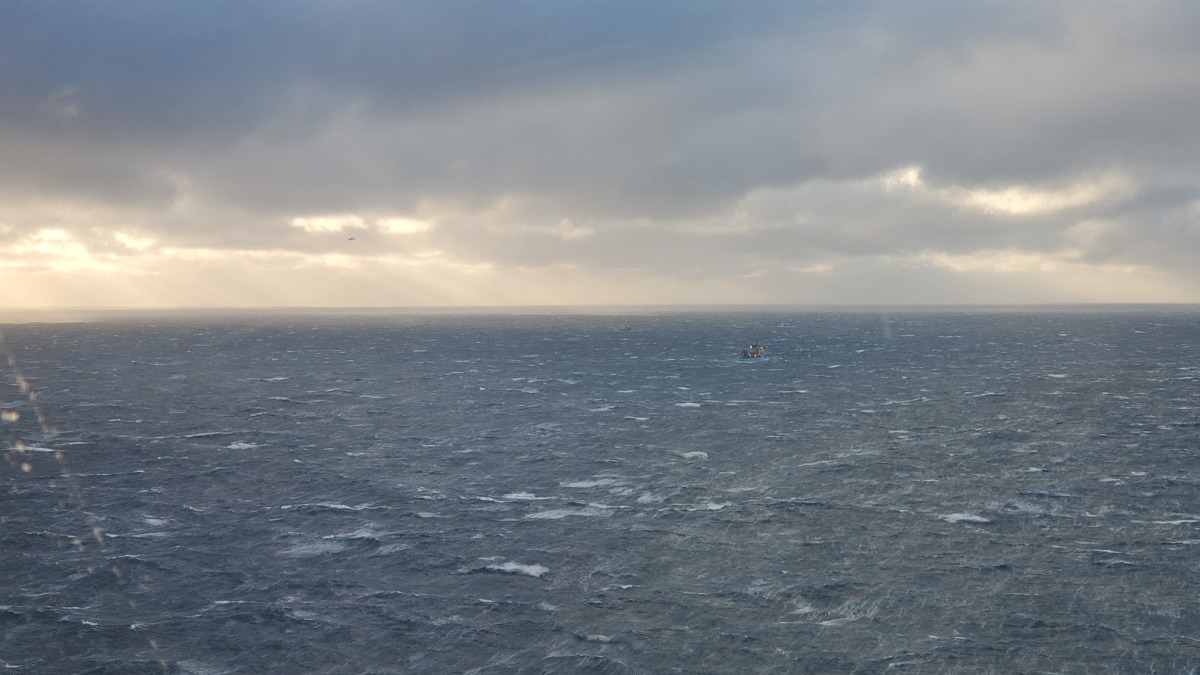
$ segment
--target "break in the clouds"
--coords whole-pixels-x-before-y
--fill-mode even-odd
[[[1200,7],[1189,2],[774,2],[371,2],[363,1],[51,2],[0,3],[0,277],[7,306],[420,305],[778,303],[1200,302],[1200,52]]]

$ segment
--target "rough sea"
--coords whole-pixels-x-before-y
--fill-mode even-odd
[[[464,314],[403,312],[99,313],[71,321],[13,319],[1,325],[0,432],[6,451],[0,490],[0,671],[19,673],[1189,673],[1200,671],[1200,309],[1193,307],[1055,308]],[[755,341],[767,347],[761,359],[738,358]]]

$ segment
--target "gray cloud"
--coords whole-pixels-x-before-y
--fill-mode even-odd
[[[880,262],[886,257],[1019,251],[1094,264],[1157,266],[1185,274],[1197,248],[1200,139],[1193,111],[1200,109],[1200,9],[1184,2],[854,2],[829,5],[781,2],[455,2],[284,1],[171,3],[120,1],[0,4],[0,221],[6,242],[50,225],[67,230],[97,252],[112,249],[111,230],[137,231],[162,246],[388,255],[436,251],[464,262],[522,267],[573,266],[600,274],[649,269],[676,279],[768,276],[825,264],[880,275],[900,273]],[[367,222],[358,250],[346,253],[342,234],[310,234],[290,225],[296,216],[359,213]],[[436,226],[418,235],[383,235],[375,222],[391,217],[424,218]],[[887,187],[886,176],[917,166],[921,183]],[[999,206],[1004,200],[1043,199],[1043,208]],[[1110,193],[1077,200],[1095,183]],[[72,204],[81,217],[48,205]]]

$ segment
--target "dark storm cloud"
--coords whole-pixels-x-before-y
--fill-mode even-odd
[[[5,118],[33,125],[45,121],[37,107],[62,95],[60,87],[76,87],[87,105],[90,129],[145,138],[156,134],[238,135],[276,115],[296,87],[312,86],[332,95],[357,96],[389,114],[410,112],[468,98],[484,98],[502,89],[543,87],[584,77],[618,76],[627,69],[658,70],[697,54],[728,30],[737,13],[713,3],[640,3],[635,7],[592,2],[459,2],[451,3],[313,2],[37,2],[5,4],[0,10],[5,39],[2,44]]]
[[[151,197],[158,182],[144,174],[171,168],[210,170],[214,181],[231,174],[242,186],[240,143],[251,141],[263,165],[252,172],[263,194],[239,195],[245,199],[291,199],[287,185],[329,185],[328,193],[385,193],[399,181],[414,182],[425,191],[574,191],[599,203],[627,202],[649,210],[685,208],[692,200],[810,175],[827,162],[809,147],[820,145],[803,126],[809,109],[870,84],[866,67],[847,62],[838,50],[854,46],[856,20],[889,22],[871,3],[853,3],[836,9],[798,9],[787,3],[652,2],[632,4],[527,1],[510,3],[242,2],[168,3],[21,2],[0,7],[0,82],[7,94],[0,101],[5,136],[32,138],[52,150],[46,158],[27,148],[7,156],[25,159],[18,174],[73,192],[86,188]],[[880,37],[902,59],[930,36],[961,42],[994,24],[977,20],[959,25],[970,13],[939,6],[928,23],[910,20]],[[340,151],[307,142],[327,132],[352,103],[362,133]],[[609,118],[588,114],[596,91],[619,97]],[[78,152],[75,163],[61,155]]]
[[[593,2],[431,3],[329,2],[215,2],[195,3],[123,2],[13,2],[0,7],[0,119],[7,148],[4,170],[20,183],[75,194],[97,190],[114,198],[151,199],[161,181],[153,175],[171,169],[207,174],[221,192],[245,185],[247,163],[259,187],[232,196],[277,206],[320,185],[323,199],[350,205],[395,190],[397,182],[414,183],[425,193],[510,189],[510,183],[490,176],[533,149],[521,125],[488,126],[486,109],[495,98],[531,97],[525,104],[536,107],[540,91],[669,74],[721,44],[730,34],[769,21],[773,12],[758,13],[753,2],[736,11],[719,3],[641,3],[624,6]],[[336,149],[310,143],[344,118],[348,105],[355,108],[360,132]],[[473,130],[428,128],[427,118],[476,107]],[[376,146],[378,126],[402,125]],[[517,173],[517,182],[548,178]],[[628,119],[631,125],[654,123],[655,119]],[[557,130],[548,125],[544,135],[553,141]],[[432,130],[436,144],[422,142]],[[504,140],[513,133],[522,146]]]

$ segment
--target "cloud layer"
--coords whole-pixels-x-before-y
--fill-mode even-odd
[[[0,283],[24,290],[7,305],[388,305],[1200,301],[1200,128],[1200,8],[1185,2],[1052,1],[1048,2],[638,2],[244,2],[166,3],[126,1],[5,3],[0,14]]]

